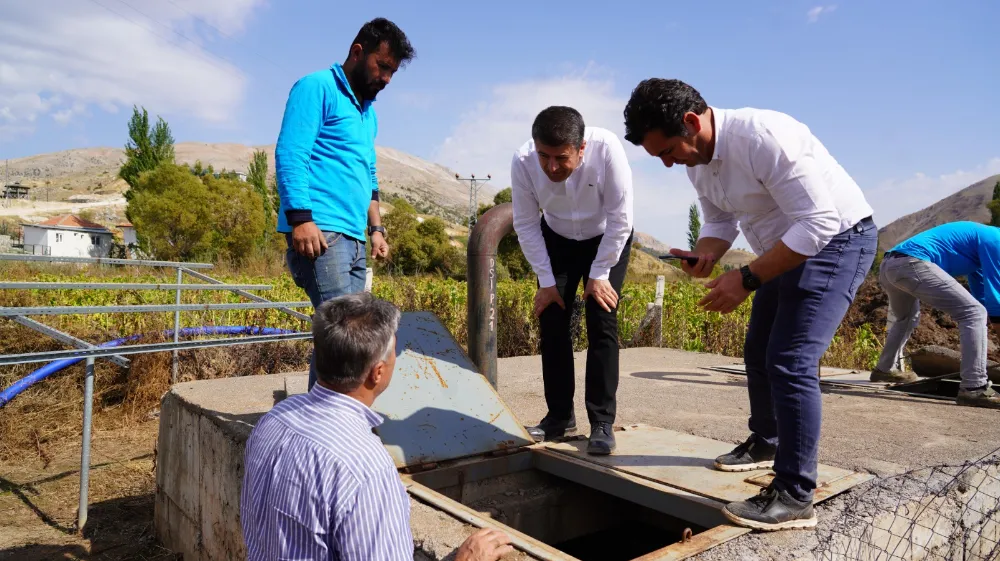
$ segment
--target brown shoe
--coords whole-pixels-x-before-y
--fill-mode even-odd
[[[918,380],[918,376],[912,372],[905,372],[894,369],[890,372],[886,372],[876,369],[871,370],[870,381],[874,382],[896,384],[913,382]]]
[[[999,409],[1000,409],[1000,395],[988,385],[986,389],[978,390],[970,390],[960,389],[956,399],[958,405]]]

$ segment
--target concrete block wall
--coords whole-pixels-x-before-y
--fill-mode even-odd
[[[240,522],[239,511],[245,437],[241,439],[229,433],[197,407],[186,406],[182,398],[172,391],[164,396],[161,405],[160,430],[157,447],[156,495],[154,521],[157,539],[167,548],[182,554],[185,561],[225,561],[246,559],[246,552]]]

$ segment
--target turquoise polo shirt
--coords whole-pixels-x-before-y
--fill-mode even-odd
[[[1000,228],[969,221],[959,221],[944,224],[922,232],[898,244],[890,250],[933,263],[952,276],[967,276],[970,292],[986,309],[991,318],[1000,317]]]
[[[292,225],[311,220],[322,230],[341,233],[359,240],[365,240],[368,208],[372,200],[377,198],[378,184],[376,173],[375,139],[378,127],[376,114],[370,101],[360,103],[354,95],[341,64],[336,63],[328,69],[308,74],[297,81],[290,90],[275,150],[277,187],[280,199],[277,231],[290,233]]]

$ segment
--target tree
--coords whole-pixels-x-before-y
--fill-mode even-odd
[[[254,192],[260,197],[263,205],[265,220],[262,243],[266,245],[272,235],[275,225],[275,220],[274,216],[275,210],[272,206],[272,202],[267,181],[268,167],[267,153],[261,150],[255,150],[253,154],[248,168],[247,181],[253,188]]]
[[[688,242],[689,248],[693,251],[696,244],[699,238],[701,225],[698,210],[696,203],[692,203],[689,209]]]
[[[994,226],[1000,227],[1000,180],[998,180],[994,187],[992,200],[987,205],[988,209],[990,210],[991,216],[990,224]]]
[[[415,274],[433,272],[445,275],[453,275],[461,272],[464,262],[462,254],[452,245],[446,230],[446,223],[439,218],[434,217],[423,220],[418,220],[416,209],[404,199],[400,198],[393,201],[394,208],[383,217],[383,223],[392,238],[389,268],[401,274]]]
[[[142,173],[153,170],[162,163],[166,162],[173,163],[175,155],[173,138],[168,125],[160,116],[154,128],[150,131],[149,115],[144,107],[141,112],[134,105],[133,114],[128,126],[130,139],[125,145],[125,159],[119,171],[119,176],[126,181],[130,188],[125,192],[125,198],[130,201],[134,195],[134,190],[139,186],[139,178]]]
[[[249,257],[255,249],[264,225],[264,209],[262,201],[248,184],[238,180],[193,175],[188,167],[169,163],[165,163],[141,175],[133,197],[128,206],[128,215],[135,226],[140,246],[160,259],[176,261],[206,260],[213,261],[224,259],[239,263]]]

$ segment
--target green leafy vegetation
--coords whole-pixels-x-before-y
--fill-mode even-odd
[[[990,223],[991,225],[1000,227],[1000,180],[998,180],[994,187],[993,193],[991,201],[986,204],[991,214],[991,218]]]
[[[692,203],[689,209],[689,221],[687,238],[689,246],[689,249],[693,251],[696,244],[699,238],[701,225],[698,209],[696,203]]]
[[[141,112],[134,105],[133,114],[128,126],[129,139],[125,147],[125,161],[119,171],[119,176],[127,182],[130,188],[125,194],[126,200],[131,200],[142,173],[154,169],[162,163],[172,163],[175,157],[174,146],[174,141],[168,124],[159,116],[156,125],[150,130],[149,116],[146,109],[142,108]]]

